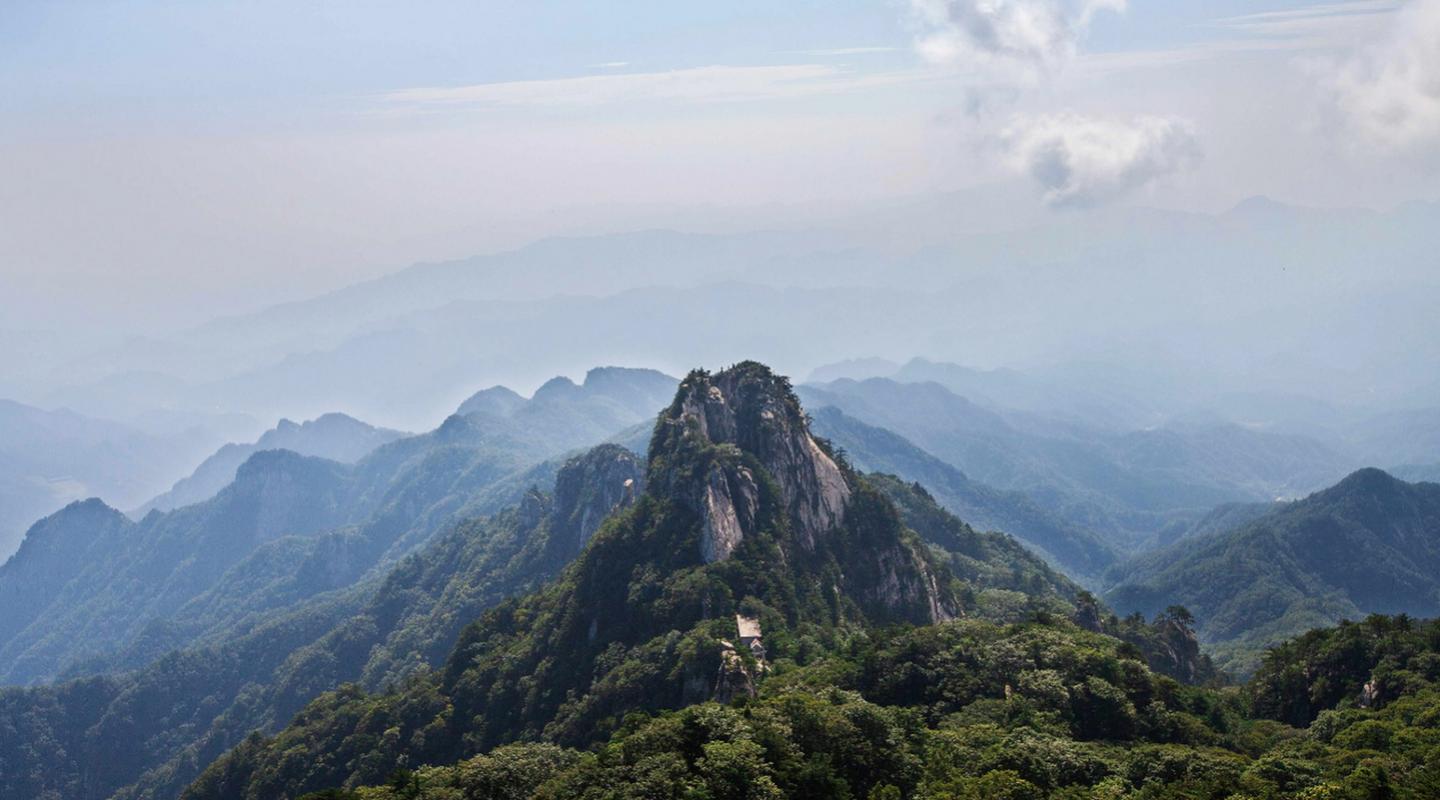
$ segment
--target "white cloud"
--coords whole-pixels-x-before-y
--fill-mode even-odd
[[[1127,0],[910,0],[911,12],[920,29],[915,45],[920,54],[931,62],[974,72],[990,80],[1033,83],[1053,73],[1073,58],[1096,13],[1104,10],[1123,12]]]
[[[718,65],[658,72],[597,75],[543,80],[528,80],[449,87],[424,87],[399,90],[381,96],[391,107],[414,108],[594,107],[635,101],[712,102],[781,99],[843,92],[915,80],[917,76],[903,73],[857,73],[837,66],[814,64],[739,67]]]
[[[1396,151],[1410,151],[1440,147],[1440,0],[1412,0],[1394,19],[1394,23],[1384,36],[1355,52],[1347,59],[1322,70],[1321,75],[1344,124],[1364,143]]]
[[[1191,124],[1171,117],[1139,116],[1127,119],[1100,118],[1073,114],[1058,114],[1017,118],[1001,134],[1000,141],[1013,168],[1030,176],[1045,189],[1045,203],[1055,207],[1081,207],[1102,204],[1193,166],[1201,159],[1201,151]]]

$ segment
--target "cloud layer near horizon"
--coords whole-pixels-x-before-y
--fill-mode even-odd
[[[1139,116],[1127,119],[1089,117],[1076,114],[1058,114],[1016,118],[999,137],[1013,168],[1028,175],[1043,187],[1045,204],[1055,207],[1087,207],[1117,199],[1155,181],[1169,177],[1193,166],[1201,159],[1201,147],[1191,124],[1171,117]]]

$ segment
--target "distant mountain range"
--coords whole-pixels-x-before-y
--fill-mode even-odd
[[[639,423],[650,423],[673,395],[678,380],[655,370],[603,367],[589,370],[579,386],[566,377],[556,377],[545,383],[528,399],[505,387],[499,386],[477,392],[460,405],[456,413],[471,419],[491,430],[508,430],[534,443],[542,455],[551,456],[603,440]]]
[[[580,384],[556,378],[527,398],[501,386],[475,393],[433,432],[405,437],[339,416],[271,432],[343,455],[397,435],[350,463],[257,446],[214,497],[133,521],[96,499],[74,504],[36,524],[0,576],[0,675],[33,686],[0,690],[0,772],[0,794],[145,800],[281,796],[392,780],[395,763],[440,764],[543,737],[553,754],[630,734],[643,717],[743,697],[784,707],[802,729],[814,708],[908,702],[913,720],[994,728],[1014,710],[1042,708],[1070,744],[1094,741],[1216,747],[1207,712],[1224,704],[1193,685],[1215,678],[1191,625],[1237,670],[1253,662],[1253,647],[1295,627],[1375,611],[1440,614],[1440,484],[1408,484],[1369,469],[1298,502],[1233,502],[1173,517],[1141,545],[1166,548],[1128,559],[1106,534],[1064,514],[1055,491],[993,487],[951,463],[972,439],[1038,474],[1106,496],[1078,465],[1110,464],[1100,475],[1149,475],[1155,498],[1228,491],[1311,466],[1309,441],[1225,426],[1132,433],[980,407],[935,384],[874,380],[798,388],[760,364],[748,362],[714,373],[694,371],[682,382],[650,370],[593,369]],[[1095,584],[1118,582],[1102,604],[1053,565]],[[848,725],[874,732],[885,715],[851,709]],[[745,644],[736,614],[765,631],[761,649]],[[1265,702],[1290,703],[1293,692],[1264,683]],[[1098,460],[1066,460],[1069,446],[1099,453]],[[644,461],[629,450],[601,439],[648,445]],[[799,793],[819,767],[795,773]],[[846,773],[851,785],[868,786],[865,772]]]
[[[0,738],[0,796],[33,797],[55,790],[62,798],[90,796],[161,800],[177,797],[205,766],[254,731],[278,727],[318,693],[352,681],[371,689],[395,685],[442,662],[463,626],[510,595],[526,591],[551,578],[578,553],[608,514],[643,490],[643,466],[635,455],[608,444],[551,468],[553,492],[530,488],[508,498],[514,504],[494,514],[456,522],[408,557],[343,589],[301,598],[248,619],[187,648],[172,651],[141,667],[36,688],[0,690],[0,720],[26,728],[24,738]],[[491,506],[480,506],[471,513],[488,514]]]
[[[684,547],[633,547],[614,531],[590,563],[602,585],[618,575],[616,557],[711,563],[717,576],[768,557],[765,542],[780,529],[793,538],[790,564],[819,558],[817,570],[855,582],[844,613],[927,620],[968,610],[1008,619],[1075,600],[1079,589],[1004,534],[978,532],[938,508],[924,489],[881,476],[873,485],[847,470],[843,486],[807,448],[802,416],[775,377],[749,366],[716,377],[732,405],[693,383],[671,407],[670,436],[644,469],[638,458],[614,444],[507,476],[495,468],[516,459],[503,445],[514,429],[494,439],[483,428],[487,415],[513,415],[533,402],[491,391],[433,433],[385,444],[352,466],[282,451],[259,451],[242,465],[234,483],[209,501],[133,523],[96,500],[76,505],[36,526],[21,553],[0,571],[11,681],[62,665],[72,642],[74,658],[102,654],[70,665],[69,674],[90,676],[48,687],[0,692],[0,721],[24,721],[28,741],[54,742],[55,750],[0,751],[0,788],[33,793],[41,788],[133,798],[174,798],[201,768],[256,729],[278,727],[319,692],[353,680],[372,690],[394,685],[444,662],[461,628],[508,595],[541,585],[585,548],[611,511],[634,503],[699,503],[706,520],[699,532],[683,532]],[[588,406],[591,421],[619,397],[640,397],[660,382],[653,374],[596,371],[582,388],[558,384],[531,407],[540,424]],[[852,533],[834,542],[803,543],[837,521],[834,495],[851,482],[865,490],[850,506]],[[752,455],[736,457],[723,442],[694,451],[687,426],[702,417],[715,437],[735,437]],[[604,636],[634,635],[621,617],[584,604],[587,613],[618,627]],[[382,544],[414,541],[409,557],[373,559]],[[691,468],[704,462],[719,471],[693,485]],[[9,766],[36,757],[48,767],[38,773]],[[963,597],[940,575],[944,569],[966,581]],[[898,526],[888,496],[923,540]],[[215,587],[185,600],[181,589],[208,581]],[[762,412],[784,414],[782,427],[771,431]],[[758,484],[754,457],[775,465]],[[126,607],[86,601],[126,594]],[[804,601],[822,614],[824,593]],[[647,486],[659,476],[664,494],[652,496]],[[573,402],[552,404],[544,399],[553,391]],[[793,514],[789,526],[772,521],[776,513]],[[843,557],[843,574],[822,566]],[[554,492],[534,490],[549,474]],[[676,593],[694,582],[677,573]],[[374,497],[384,504],[365,518]]]
[[[1117,611],[1150,614],[1174,604],[1184,605],[1197,617],[1201,638],[1214,645],[1224,664],[1243,672],[1254,668],[1261,648],[1315,627],[1331,625],[1343,618],[1358,619],[1369,613],[1406,613],[1420,617],[1440,616],[1440,483],[1407,483],[1376,469],[1365,469],[1322,491],[1298,501],[1280,504],[1232,528],[1198,534],[1114,568],[1109,577],[1113,587],[1104,596]]]
[[[434,431],[417,437],[374,428],[337,413],[301,425],[285,422],[253,444],[224,447],[170,493],[157,499],[137,523],[97,500],[74,504],[37,523],[17,553],[0,570],[0,594],[10,611],[0,623],[0,680],[19,683],[140,666],[163,652],[243,627],[249,617],[348,586],[417,548],[445,526],[511,504],[530,484],[553,481],[553,459],[650,420],[674,392],[675,379],[651,371],[604,368],[590,371],[582,386],[558,377],[529,400],[501,387],[478,394]],[[210,496],[209,489],[233,470],[222,489]],[[335,458],[305,456],[295,450],[324,453]]]
[[[982,530],[1003,531],[1020,539],[1071,575],[1083,579],[1095,579],[1120,558],[1118,551],[1093,531],[1062,519],[1022,492],[1001,490],[975,481],[956,468],[930,454],[894,432],[860,422],[834,407],[823,407],[813,412],[812,430],[834,443],[859,469],[892,474],[924,486],[943,507]]]
[[[1114,208],[1077,220],[1055,215],[1013,231],[954,235],[941,226],[921,236],[916,221],[945,218],[916,208],[869,226],[862,221],[798,231],[704,234],[660,230],[549,240],[507,252],[412,268],[315,297],[157,338],[138,338],[78,358],[68,350],[25,374],[26,396],[95,416],[124,419],[144,408],[191,412],[238,411],[263,419],[340,410],[362,419],[422,430],[475,390],[475,376],[513,386],[536,386],[557,372],[617,359],[674,371],[698,357],[720,363],[754,355],[799,369],[862,353],[959,361],[982,352],[987,363],[1070,364],[1084,372],[1106,364],[1145,365],[1157,380],[1104,386],[1109,373],[1067,403],[1078,412],[1101,411],[1090,399],[1143,390],[1108,412],[1134,424],[1152,407],[1190,396],[1248,393],[1311,396],[1331,405],[1373,405],[1389,410],[1423,406],[1440,393],[1440,339],[1424,323],[1438,298],[1430,255],[1440,248],[1440,205],[1414,204],[1385,213],[1295,208],[1256,198],[1219,215]],[[1020,380],[995,401],[1018,401],[1049,379]],[[1384,283],[1363,266],[1378,260],[1388,264]],[[1172,354],[1206,352],[1203,366]]]
[[[49,411],[0,399],[0,562],[18,547],[26,529],[37,520],[74,501],[104,495],[123,508],[143,503],[196,463],[202,456],[222,441],[220,434],[200,429],[181,430],[159,436],[119,423],[87,417],[67,410]]]
[[[266,450],[284,449],[303,455],[319,457],[343,463],[353,463],[379,446],[405,436],[402,432],[374,427],[343,414],[332,413],[298,424],[284,418],[272,429],[264,433],[252,444],[226,444],[199,465],[191,475],[178,481],[169,491],[151,500],[131,513],[134,518],[142,518],[151,510],[166,511],[200,502],[211,498],[234,480],[238,468],[255,453]]]
[[[1116,552],[1142,548],[1162,529],[1178,520],[1196,520],[1218,504],[1239,501],[1264,501],[1301,494],[1334,482],[1355,466],[1348,456],[1316,440],[1297,435],[1266,433],[1227,423],[1174,422],[1158,428],[1119,430],[1091,426],[1077,421],[984,407],[934,382],[910,383],[884,378],[801,386],[799,391],[811,407],[833,406],[866,423],[893,430],[981,483],[1004,490],[1021,491],[1071,527],[1098,532]]]

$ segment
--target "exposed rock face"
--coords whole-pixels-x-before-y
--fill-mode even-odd
[[[621,446],[606,443],[568,461],[557,474],[554,499],[556,526],[554,533],[556,544],[572,554],[579,552],[609,515],[631,504],[643,490],[645,477],[643,466],[638,456]]]
[[[697,556],[708,564],[744,556],[747,540],[774,537],[782,564],[809,574],[803,580],[812,582],[823,572],[828,592],[874,619],[930,623],[954,617],[958,603],[921,542],[907,531],[894,505],[829,451],[809,432],[808,421],[788,381],[757,362],[745,362],[717,373],[694,371],[681,383],[675,399],[657,422],[649,451],[649,494],[687,507],[699,521]]]
[[[1371,708],[1377,706],[1380,698],[1380,694],[1374,677],[1363,686],[1357,705],[1362,708]]]
[[[717,447],[698,491],[690,492],[692,506],[704,519],[702,551],[707,561],[726,559],[753,526],[759,498],[758,479],[743,464],[745,454],[757,460],[775,483],[797,541],[806,549],[813,549],[818,539],[842,523],[852,489],[842,468],[816,443],[787,381],[761,365],[749,361],[714,375],[696,371],[681,384],[679,395],[657,428],[656,442],[698,448]],[[659,476],[672,483],[675,476]]]
[[[1094,595],[1088,592],[1081,592],[1076,601],[1076,610],[1072,620],[1080,627],[1086,630],[1098,633],[1104,633],[1104,624],[1101,607]]]
[[[1196,683],[1202,676],[1204,662],[1199,643],[1194,631],[1185,623],[1169,618],[1156,621],[1156,628],[1159,635],[1158,650],[1146,653],[1152,668],[1185,683]]]
[[[707,473],[702,506],[703,527],[701,544],[702,554],[708,564],[730,557],[748,530],[753,532],[759,500],[759,490],[752,473],[743,466],[728,468],[715,464]]]
[[[523,494],[518,510],[519,522],[521,528],[528,531],[535,529],[550,511],[551,504],[549,498],[537,489],[533,488]]]
[[[721,662],[718,670],[712,698],[715,702],[727,705],[739,697],[757,697],[756,677],[732,643],[722,640]]]

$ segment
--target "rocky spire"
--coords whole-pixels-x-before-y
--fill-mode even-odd
[[[759,467],[775,484],[794,539],[801,547],[812,551],[819,540],[842,523],[853,488],[845,469],[817,443],[788,381],[762,364],[747,361],[713,375],[697,369],[684,380],[671,407],[661,416],[651,447],[651,484],[673,490],[703,519],[702,553],[707,563],[725,559],[755,527],[761,493]]]
[[[552,534],[569,559],[577,554],[610,514],[631,504],[643,489],[644,472],[639,458],[624,447],[613,444],[603,444],[567,461],[557,474],[554,497],[555,525]]]

